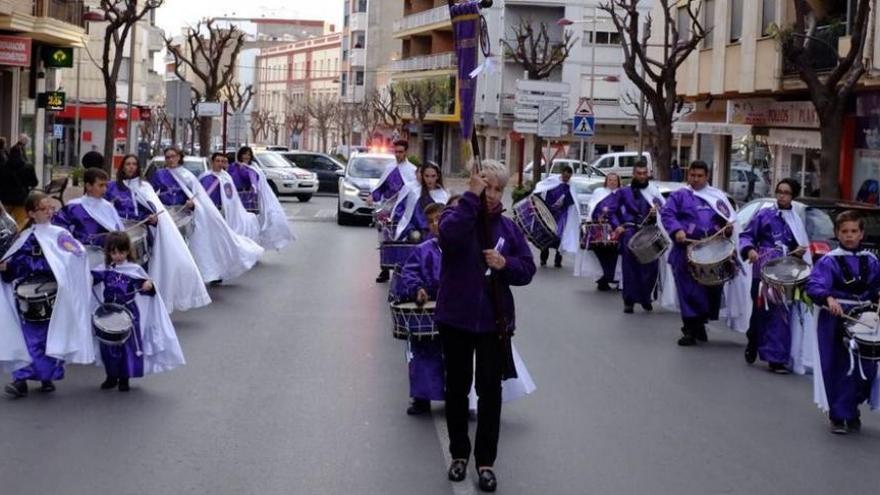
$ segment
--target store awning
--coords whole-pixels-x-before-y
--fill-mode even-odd
[[[821,149],[821,136],[819,131],[803,130],[781,129],[770,128],[767,140],[768,145],[776,145],[786,147],[805,149]]]
[[[741,137],[751,134],[752,129],[752,125],[732,124],[721,122],[677,122],[673,124],[673,133],[682,134],[691,134],[695,132],[699,134],[716,135],[729,135],[735,137]]]

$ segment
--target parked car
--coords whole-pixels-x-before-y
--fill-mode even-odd
[[[810,246],[814,261],[837,247],[838,243],[834,231],[834,218],[840,213],[847,210],[854,210],[860,213],[864,219],[866,231],[863,246],[874,253],[880,255],[880,207],[865,203],[843,201],[834,199],[802,197],[793,202],[794,206],[804,220],[806,229],[810,242]],[[741,227],[745,228],[751,219],[760,209],[771,207],[775,202],[775,198],[759,198],[743,206],[739,211],[737,220]]]
[[[345,165],[328,155],[322,153],[318,153],[302,151],[280,152],[280,154],[292,164],[297,167],[307,170],[316,174],[319,182],[319,192],[329,192],[336,193],[338,190],[338,182],[340,177],[344,175]]]
[[[583,162],[579,160],[563,158],[557,158],[552,160],[550,174],[560,174],[563,166],[568,165],[572,167],[573,175],[577,176],[581,175],[586,176],[591,176],[597,171],[586,162]],[[532,161],[526,164],[523,170],[524,175],[530,177],[532,173],[534,165]],[[546,177],[546,173],[543,169],[545,163],[542,159],[542,177]]]
[[[633,167],[638,161],[643,160],[647,163],[649,174],[653,176],[654,170],[652,157],[650,153],[643,151],[640,157],[639,152],[616,152],[603,155],[597,158],[591,165],[596,168],[607,174],[611,173],[615,173],[624,178],[630,178],[633,174]]]
[[[181,166],[191,172],[197,177],[209,169],[207,158],[196,156],[184,156]],[[152,158],[146,168],[144,174],[145,180],[150,180],[157,170],[165,167],[165,161],[164,156],[160,155]]]
[[[253,162],[264,171],[269,184],[276,196],[287,195],[294,195],[302,202],[307,202],[318,190],[318,179],[317,175],[307,170],[294,166],[278,152],[268,151],[256,151],[254,155]]]
[[[330,154],[335,156],[338,155],[348,158],[356,154],[368,153],[370,151],[368,147],[364,146],[350,145],[339,145],[334,147],[330,150]]]
[[[755,173],[750,165],[744,162],[739,162],[731,165],[728,189],[730,193],[737,201],[746,202],[756,198],[767,197],[770,193],[770,185],[760,173]]]
[[[359,154],[351,157],[346,168],[345,173],[338,181],[338,195],[337,224],[342,225],[349,225],[359,220],[368,222],[372,221],[373,206],[367,205],[366,200],[372,189],[376,186],[386,167],[396,163],[394,156],[390,154]]]

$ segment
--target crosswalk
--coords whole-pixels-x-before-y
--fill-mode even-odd
[[[287,220],[292,221],[323,222],[336,221],[336,209],[317,209],[296,207],[298,208],[287,208]]]

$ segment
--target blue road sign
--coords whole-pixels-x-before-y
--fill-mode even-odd
[[[591,115],[589,116],[582,116],[574,115],[572,123],[572,134],[577,137],[592,137],[595,132],[595,117]]]

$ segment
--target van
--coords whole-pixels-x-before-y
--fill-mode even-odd
[[[593,162],[592,166],[605,174],[616,173],[622,178],[631,178],[633,174],[633,167],[639,160],[644,160],[647,164],[649,175],[653,176],[654,172],[652,156],[647,152],[642,152],[641,157],[638,152],[615,152],[602,155]]]

